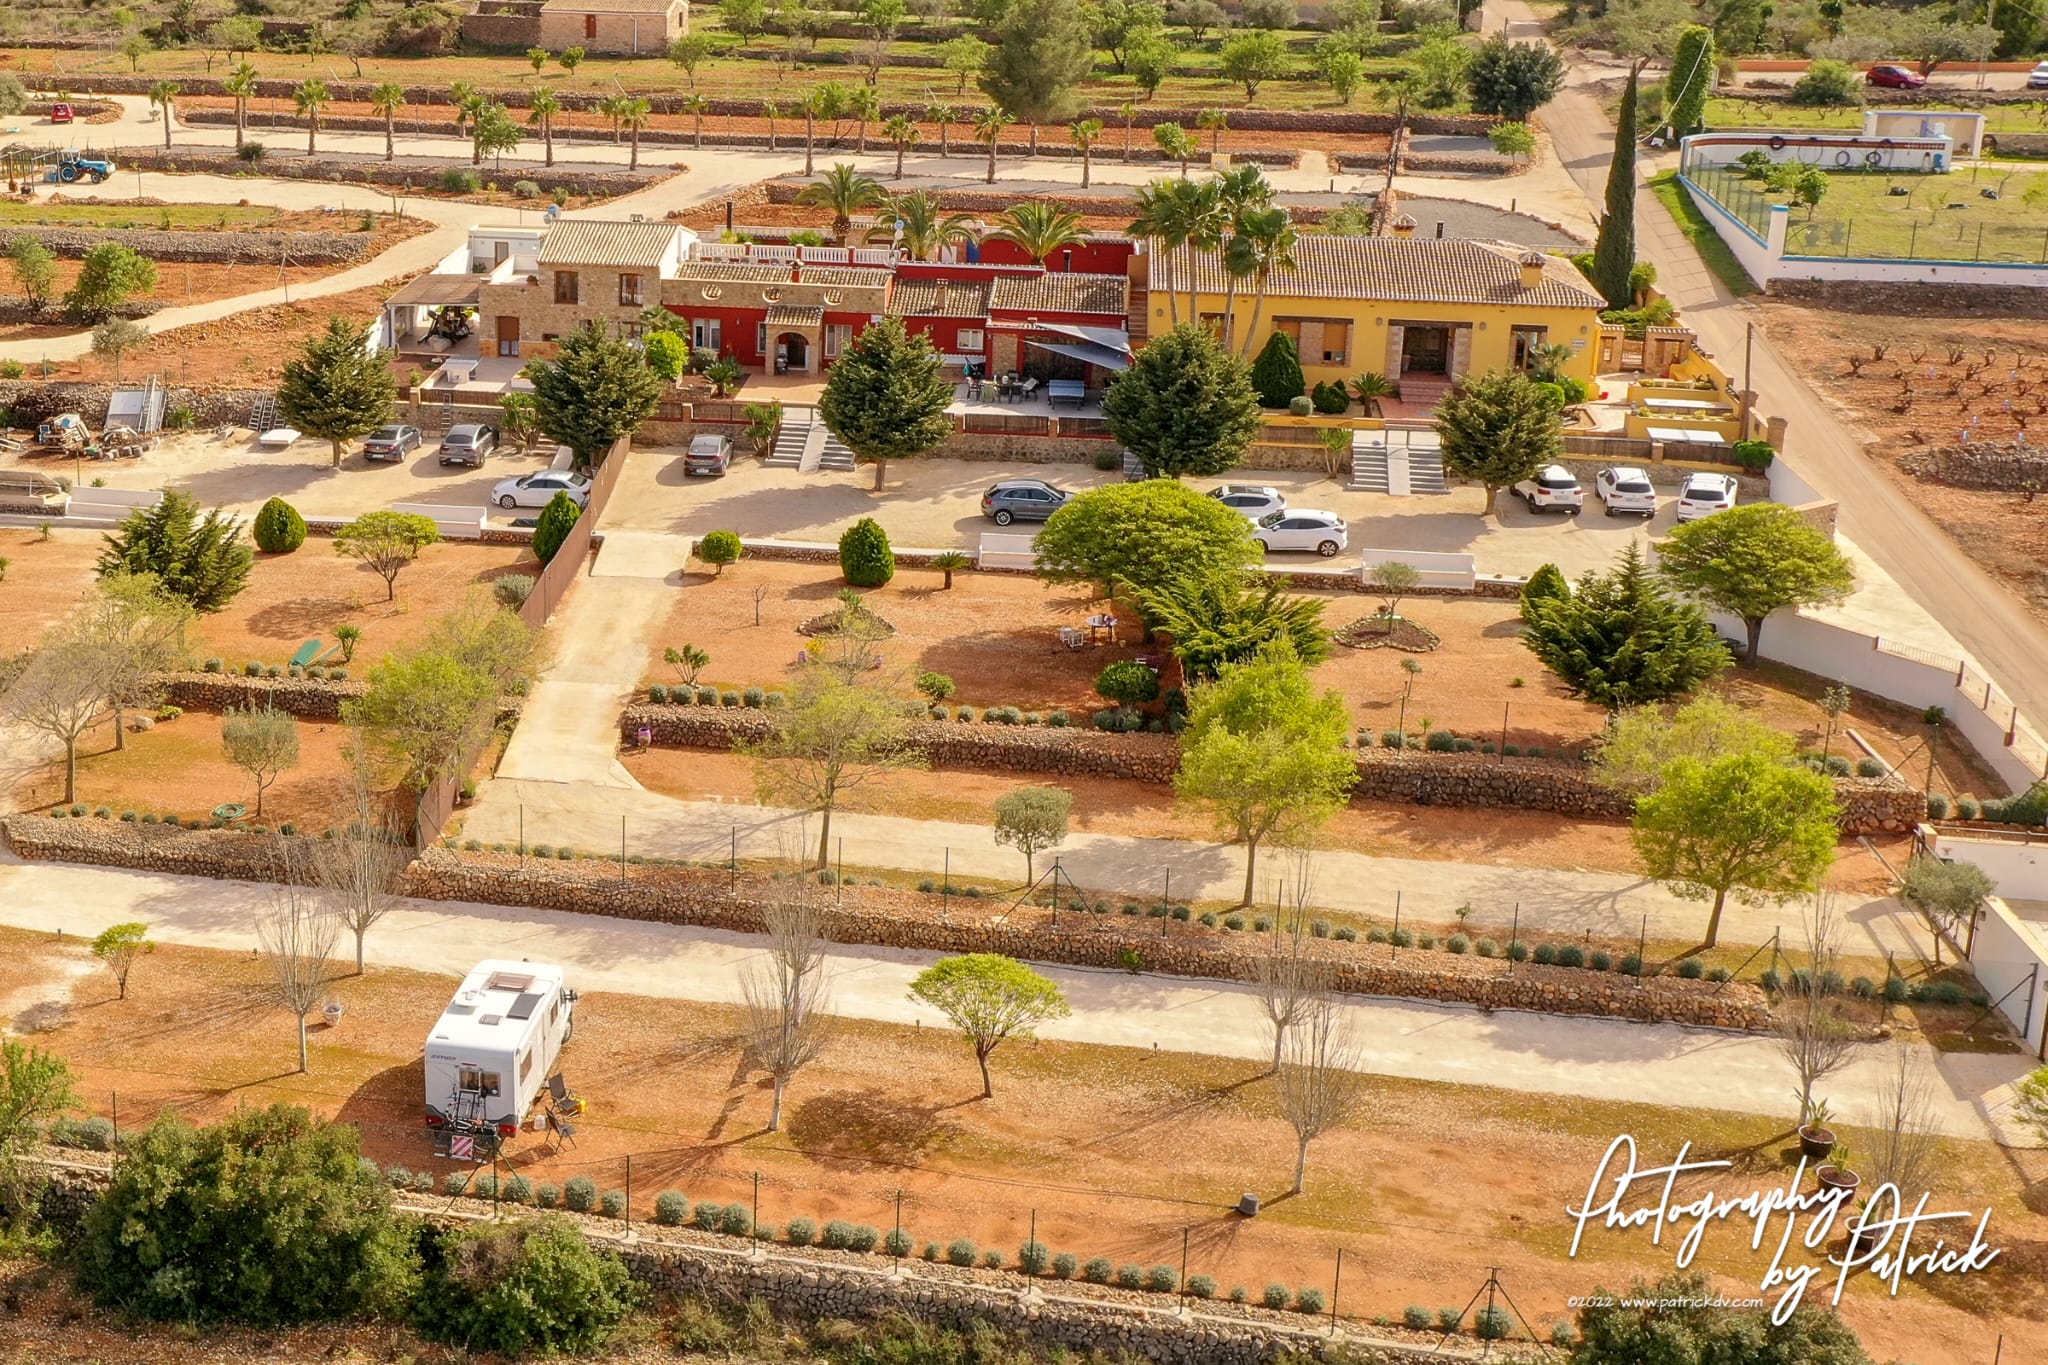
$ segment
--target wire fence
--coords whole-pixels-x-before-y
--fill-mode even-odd
[[[2048,225],[2033,217],[2021,222],[1986,222],[1971,213],[1951,210],[1998,201],[1981,200],[1964,186],[1939,196],[1932,204],[1908,209],[1903,195],[1899,206],[1850,214],[1829,207],[1826,199],[1810,210],[1795,205],[1786,231],[1785,254],[1795,256],[2033,264],[2048,264]],[[1773,210],[1791,201],[1787,192],[1773,191],[1735,166],[1701,164],[1689,169],[1687,177],[1762,238],[1767,238]],[[1912,177],[1945,184],[1945,177]]]

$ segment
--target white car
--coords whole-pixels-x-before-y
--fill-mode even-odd
[[[1685,523],[1736,506],[1737,482],[1733,476],[1716,473],[1696,472],[1689,475],[1681,488],[1677,504],[1676,518],[1679,523]]]
[[[544,507],[559,493],[565,493],[580,507],[587,505],[591,481],[587,476],[567,471],[549,470],[500,481],[493,489],[491,499],[500,508]]]
[[[2041,89],[2048,88],[2048,61],[2044,61],[2037,64],[2030,72],[2027,81],[2028,89]]]
[[[1256,522],[1269,514],[1286,510],[1286,499],[1275,487],[1225,484],[1210,490],[1208,495]]]
[[[1596,492],[1603,503],[1606,515],[1615,516],[1627,513],[1654,517],[1657,510],[1657,497],[1649,475],[1641,468],[1629,466],[1603,468],[1596,478]]]
[[[1532,512],[1552,511],[1575,516],[1583,507],[1583,490],[1576,476],[1565,466],[1553,464],[1541,469],[1534,478],[1513,484],[1512,493],[1523,499]]]
[[[1305,509],[1271,512],[1257,521],[1254,536],[1265,551],[1311,551],[1325,557],[1332,557],[1348,546],[1348,530],[1345,522],[1333,512]]]

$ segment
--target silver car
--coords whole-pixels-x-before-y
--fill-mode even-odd
[[[1031,479],[1004,480],[986,490],[981,500],[981,513],[1002,527],[1019,520],[1046,520],[1072,496],[1068,491],[1041,480]]]
[[[564,493],[580,507],[587,504],[591,480],[586,476],[572,472],[551,470],[503,480],[493,487],[492,501],[501,508],[544,507],[559,493]]]
[[[1275,488],[1268,486],[1225,484],[1209,490],[1208,495],[1256,522],[1271,513],[1287,510],[1286,498]]]
[[[482,424],[463,424],[452,427],[444,437],[439,452],[439,464],[444,465],[462,465],[481,467],[487,455],[495,448],[497,441],[495,428]]]

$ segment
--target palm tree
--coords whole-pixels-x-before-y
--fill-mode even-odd
[[[1360,401],[1367,416],[1378,416],[1382,414],[1381,400],[1396,396],[1396,387],[1385,374],[1375,371],[1365,371],[1355,377],[1350,384],[1353,395]]]
[[[1197,149],[1197,144],[1184,127],[1174,123],[1162,123],[1154,126],[1153,133],[1155,143],[1164,156],[1179,160],[1181,177],[1187,175],[1189,162]]]
[[[637,170],[638,145],[640,132],[647,125],[651,112],[651,104],[646,98],[624,97],[620,100],[619,116],[622,123],[631,131],[631,148],[629,160],[629,170]]]
[[[1013,206],[1000,216],[999,225],[988,234],[989,239],[1007,241],[1019,247],[1037,264],[1043,266],[1047,258],[1058,250],[1087,240],[1080,215],[1056,203],[1045,201],[1027,201]]]
[[[175,81],[159,80],[150,85],[147,92],[148,102],[153,106],[161,106],[164,125],[164,141],[167,151],[171,146],[171,136],[175,102],[181,88]]]
[[[381,114],[385,120],[386,146],[386,161],[395,160],[395,112],[406,102],[403,87],[393,82],[384,82],[377,85],[371,90],[368,101],[373,112]]]
[[[1090,185],[1092,165],[1092,147],[1099,139],[1104,129],[1102,121],[1098,119],[1088,119],[1075,123],[1070,130],[1070,138],[1082,154],[1083,166],[1082,189]]]
[[[1228,111],[1218,108],[1211,108],[1198,111],[1196,122],[1198,128],[1212,132],[1212,155],[1220,154],[1220,134],[1228,127]]]
[[[896,155],[894,179],[899,180],[903,177],[905,153],[920,140],[920,133],[916,125],[909,117],[900,114],[888,118],[883,125],[882,132],[895,146]]]
[[[700,94],[690,94],[679,100],[678,111],[691,115],[694,121],[693,146],[698,149],[702,149],[702,131],[703,117],[711,109],[711,101],[707,96]]]
[[[536,87],[530,92],[529,101],[530,112],[528,122],[539,126],[544,142],[544,164],[551,167],[553,163],[552,132],[554,118],[561,112],[561,102],[551,87]]]
[[[1173,286],[1173,264],[1175,252],[1186,242],[1186,234],[1170,200],[1170,189],[1176,182],[1169,180],[1155,180],[1138,188],[1135,194],[1137,214],[1126,230],[1131,236],[1155,243],[1155,259],[1159,262],[1173,326],[1179,323],[1177,295]]]
[[[936,194],[924,190],[917,190],[892,196],[885,211],[891,222],[879,223],[866,234],[866,241],[895,240],[914,260],[929,259],[945,246],[966,241],[972,237],[972,217],[965,213],[945,213]]]
[[[768,124],[768,149],[771,153],[776,150],[776,121],[783,116],[783,111],[774,101],[762,101],[761,114]]]
[[[881,117],[881,110],[878,91],[864,86],[852,91],[846,102],[846,114],[856,120],[858,126],[856,155],[864,155],[866,148],[866,132],[870,121]]]
[[[472,141],[472,165],[481,166],[482,152],[483,113],[490,100],[485,93],[472,89],[458,107],[458,124],[467,123]]]
[[[834,237],[843,244],[851,228],[851,218],[854,213],[887,205],[890,197],[880,184],[849,163],[837,163],[827,171],[823,178],[807,186],[799,193],[796,202],[803,205],[828,207],[833,215],[831,227]]]
[[[1120,103],[1118,111],[1122,120],[1124,133],[1121,159],[1127,163],[1132,157],[1132,136],[1136,107],[1135,102],[1127,100]]]
[[[974,120],[974,135],[976,140],[986,143],[989,149],[986,178],[986,183],[993,183],[995,179],[997,156],[1001,130],[1014,120],[998,106],[991,105]]]
[[[941,134],[941,157],[949,156],[949,136],[950,124],[958,119],[958,114],[955,108],[949,104],[935,103],[928,106],[925,112],[926,119],[937,124]]]
[[[1189,306],[1190,321],[1200,321],[1197,297],[1197,276],[1192,267],[1192,254],[1198,251],[1214,254],[1220,251],[1226,231],[1233,226],[1215,180],[1199,183],[1188,180],[1175,181],[1169,196],[1182,218],[1186,243],[1190,251]]]
[[[594,105],[596,112],[611,120],[613,127],[615,145],[622,141],[621,111],[625,98],[621,96],[601,97]]]
[[[255,67],[245,60],[236,65],[223,80],[223,90],[234,99],[236,120],[235,133],[235,144],[238,148],[244,143],[246,116],[249,100],[256,94],[258,76]]]
[[[827,100],[821,87],[807,92],[799,103],[805,122],[805,161],[804,174],[809,177],[814,171],[814,145],[816,120],[827,113]]]
[[[450,87],[450,102],[455,111],[455,125],[458,136],[462,133],[469,117],[473,113],[479,102],[476,89],[471,83],[464,81],[454,81]]]
[[[1240,220],[1230,244],[1230,254],[1235,265],[1256,281],[1255,306],[1240,357],[1248,358],[1255,341],[1271,274],[1277,269],[1294,269],[1295,263],[1292,252],[1298,238],[1289,212],[1285,207],[1276,206],[1247,212]]]
[[[1265,178],[1262,167],[1254,163],[1243,163],[1218,173],[1215,180],[1222,203],[1233,220],[1248,210],[1270,207],[1274,196],[1274,186]]]
[[[296,108],[308,118],[308,155],[315,152],[320,110],[327,103],[332,102],[329,90],[321,80],[314,78],[303,82],[293,90],[293,96]]]

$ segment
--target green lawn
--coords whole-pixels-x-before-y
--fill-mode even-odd
[[[1756,292],[1756,286],[1726,243],[1677,180],[1675,171],[1665,171],[1649,180],[1651,189],[1711,270],[1729,292],[1738,297]]]
[[[1827,189],[1818,207],[1794,206],[1786,249],[1793,254],[2048,263],[2048,205],[2026,203],[2027,192],[2048,184],[2048,173],[2001,167],[1940,175],[1826,172]],[[1715,196],[1762,232],[1769,205],[1792,202],[1790,193],[1769,190],[1761,180],[1745,178],[1739,169],[1701,181]]]
[[[73,225],[110,228],[212,228],[264,223],[278,214],[274,208],[197,204],[126,208],[115,205],[0,201],[0,226],[37,225]],[[75,187],[67,186],[65,192],[72,192]]]
[[[1757,127],[1844,130],[1861,129],[1864,109],[1856,106],[1833,108],[1793,106],[1780,101],[1749,100],[1734,96],[1717,96],[1709,100],[1705,118],[1709,128],[1718,129]],[[1993,133],[2048,133],[2048,100],[2036,100],[2027,104],[1986,105],[1980,110],[1987,115],[1987,129]],[[1868,107],[1887,108],[1883,90],[1869,92]],[[1937,111],[1935,106],[1927,106],[1929,113]]]

